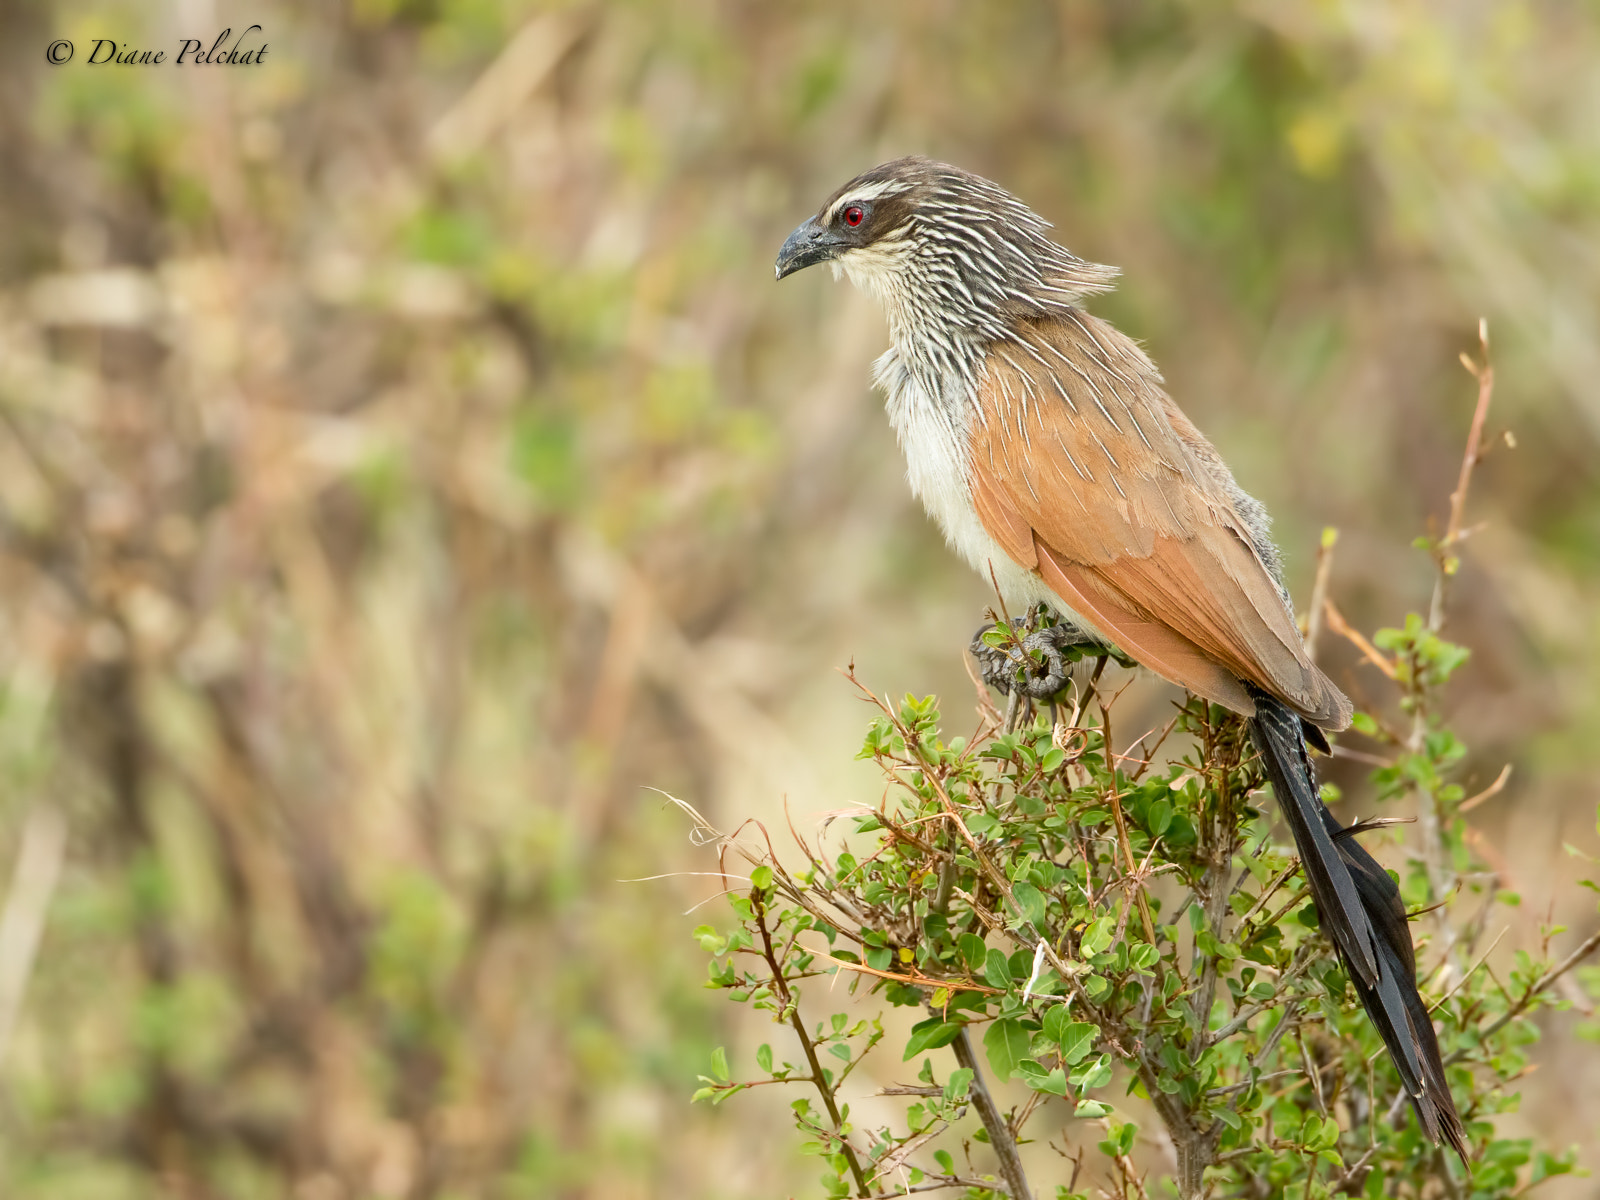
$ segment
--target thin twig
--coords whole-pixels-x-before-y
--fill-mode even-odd
[[[1140,912],[1147,943],[1154,945],[1156,941],[1153,923],[1142,886],[1137,883],[1138,871],[1131,848],[1131,843],[1117,785],[1115,762],[1112,747],[1112,730],[1109,705],[1096,686],[1095,690],[1102,716],[1103,749],[1108,776],[1109,796],[1119,841],[1128,873],[1134,879],[1133,894]]]
[[[1265,921],[1250,930],[1248,936],[1241,937],[1239,943],[1241,950],[1252,944],[1256,938],[1276,924],[1292,908],[1308,895],[1310,887],[1304,886],[1299,889]],[[1301,865],[1296,859],[1295,866]]]
[[[961,980],[932,978],[922,974],[906,975],[876,969],[864,964],[847,962],[824,952],[810,951],[839,968],[873,976],[905,985],[930,989],[943,989],[953,992],[971,991],[989,995],[1004,995],[1003,990]]]
[[[1430,1015],[1437,1010],[1467,982],[1478,969],[1484,966],[1489,955],[1498,945],[1508,931],[1510,927],[1506,925],[1484,951],[1477,961],[1451,988],[1429,1007]]]
[[[1444,625],[1448,587],[1460,564],[1453,550],[1463,536],[1462,519],[1474,468],[1479,457],[1483,429],[1493,394],[1494,374],[1489,355],[1487,323],[1480,318],[1479,333],[1482,363],[1475,362],[1463,354],[1462,363],[1478,382],[1478,394],[1455,490],[1450,497],[1450,512],[1444,536],[1431,548],[1437,568],[1427,624],[1428,631],[1437,635]],[[1444,808],[1436,792],[1428,790],[1413,782],[1410,789],[1417,798],[1424,866],[1434,895],[1442,898],[1450,893],[1454,877],[1443,846]],[[1413,754],[1422,753],[1431,719],[1421,672],[1413,670],[1409,686],[1412,700],[1411,727],[1405,748]],[[1442,910],[1437,919],[1442,958],[1450,959],[1457,934]]]
[[[1479,1032],[1477,1039],[1479,1044],[1485,1043],[1496,1033],[1527,1010],[1537,999],[1571,969],[1600,946],[1600,930],[1589,937],[1563,960],[1528,988],[1522,999],[1513,1004],[1506,1012]],[[1445,1059],[1446,1066],[1455,1063],[1466,1057],[1466,1050],[1458,1050]]]
[[[823,1101],[833,1126],[833,1132],[857,1186],[857,1196],[867,1197],[872,1194],[854,1147],[845,1135],[843,1118],[835,1097],[835,1087],[831,1086],[816,1053],[815,1046],[800,1016],[783,970],[777,959],[765,918],[766,910],[758,895],[753,895],[753,909],[758,932],[762,940],[763,954],[772,973],[772,987],[780,1003],[780,1012],[787,1013],[789,1023],[797,1035],[808,1063],[811,1077]]]
[[[1323,611],[1327,596],[1334,550],[1338,537],[1338,531],[1330,526],[1324,532],[1318,547],[1316,572],[1307,619],[1305,642],[1307,656],[1312,662],[1316,661],[1317,645],[1323,622]]]
[[[1300,1073],[1292,1068],[1278,1071],[1245,1080],[1229,1085],[1209,1089],[1206,1094],[1207,1098],[1215,1098],[1250,1090],[1260,1084],[1274,1079],[1296,1075]]]
[[[1445,534],[1435,548],[1441,568],[1437,579],[1429,616],[1429,630],[1436,632],[1442,627],[1447,582],[1455,573],[1453,556],[1448,553],[1451,548],[1464,538],[1461,523],[1473,470],[1480,456],[1482,434],[1494,387],[1494,369],[1489,360],[1487,321],[1480,318],[1479,332],[1482,361],[1477,363],[1463,353],[1460,360],[1478,382],[1479,392],[1459,473],[1457,489],[1450,496],[1450,513]]]
[[[1465,813],[1474,809],[1501,793],[1508,782],[1513,770],[1512,764],[1506,763],[1496,779],[1482,791],[1460,804],[1457,809],[1457,813]]]
[[[1282,974],[1272,997],[1239,1010],[1234,1017],[1216,1031],[1211,1037],[1212,1045],[1225,1040],[1262,1012],[1274,1006],[1286,991],[1288,985],[1304,973],[1309,968],[1314,956],[1308,954]]]
[[[1328,1115],[1327,1104],[1323,1094],[1320,1072],[1313,1060],[1306,1043],[1303,1028],[1296,1030],[1296,1038],[1307,1077],[1311,1083],[1313,1094],[1319,1114],[1325,1119]]]
[[[973,1054],[967,1028],[963,1026],[952,1046],[958,1063],[972,1072],[969,1095],[999,1160],[1008,1195],[1033,1200],[1012,1132],[995,1107],[981,1068]],[[942,870],[938,892],[939,902],[934,910],[943,916],[953,889],[947,881],[955,877],[954,861],[947,861]],[[953,820],[971,845],[975,845],[941,786],[940,793]]]
[[[1331,599],[1326,599],[1323,605],[1329,627],[1336,633],[1344,637],[1354,645],[1366,659],[1392,680],[1397,679],[1397,669],[1394,663],[1380,652],[1356,629],[1343,616]]]
[[[1280,872],[1262,892],[1250,909],[1239,918],[1238,927],[1243,928],[1258,911],[1263,908],[1272,895],[1299,869],[1299,860],[1294,860]]]
[[[969,1096],[980,1117],[999,1161],[1000,1172],[1011,1196],[1033,1200],[1013,1134],[993,1100],[972,1050],[967,1028],[963,1027],[952,1046],[959,1065],[973,1072],[969,1090]]]
[[[902,1194],[915,1194],[943,1190],[956,1187],[961,1187],[979,1191],[989,1191],[1004,1195],[1011,1195],[1007,1187],[996,1183],[992,1180],[949,1175],[935,1177],[929,1176],[927,1182],[906,1187]]]

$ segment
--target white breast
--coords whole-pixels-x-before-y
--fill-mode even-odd
[[[1006,610],[1015,617],[1037,602],[1045,601],[1068,617],[1072,615],[1036,573],[1015,563],[985,530],[972,503],[968,465],[968,423],[974,418],[970,404],[947,405],[928,395],[923,385],[904,365],[893,348],[874,362],[874,380],[886,392],[886,411],[904,452],[911,489],[944,533],[949,544],[969,562],[987,582],[992,574],[998,583]]]

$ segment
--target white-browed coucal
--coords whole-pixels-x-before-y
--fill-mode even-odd
[[[1187,690],[1243,715],[1292,832],[1320,919],[1387,1046],[1427,1135],[1467,1157],[1467,1140],[1449,1092],[1432,1023],[1416,986],[1414,949],[1396,883],[1322,804],[1306,744],[1349,725],[1352,705],[1305,653],[1263,506],[1241,489],[1218,454],[1171,399],[1155,366],[1132,340],[1080,307],[1086,296],[1110,289],[1116,269],[1082,260],[1048,238],[1048,224],[1000,186],[958,168],[914,156],[884,164],[848,182],[787,239],[776,261],[777,278],[826,261],[882,301],[893,343],[874,368],[908,464],[910,485],[956,549],[987,578],[992,573],[1008,605],[1049,604],[1075,638],[1104,643]]]

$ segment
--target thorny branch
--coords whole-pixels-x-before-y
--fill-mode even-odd
[[[1443,536],[1431,547],[1437,570],[1426,625],[1430,633],[1439,634],[1445,622],[1448,585],[1459,569],[1458,546],[1468,533],[1461,525],[1474,469],[1481,455],[1482,433],[1493,394],[1495,372],[1490,362],[1487,322],[1479,321],[1480,361],[1475,361],[1463,353],[1460,360],[1478,382],[1478,394],[1455,490],[1451,493],[1448,522]],[[1423,858],[1434,897],[1439,900],[1449,894],[1455,882],[1442,837],[1442,824],[1446,818],[1437,796],[1418,787],[1413,789],[1417,802]],[[1431,712],[1417,672],[1412,673],[1412,720],[1404,748],[1413,755],[1421,752],[1430,727]],[[1446,911],[1439,909],[1435,917],[1442,959],[1449,960],[1457,937]]]
[[[969,1095],[999,1160],[1001,1175],[1005,1179],[1009,1196],[1032,1200],[1033,1194],[1028,1183],[1016,1142],[1016,1136],[997,1107],[983,1076],[981,1066],[973,1053],[968,1032],[964,1027],[951,1045],[959,1066],[973,1071]]]
[[[997,1157],[1008,1194],[1021,1200],[1032,1200],[1033,1193],[1027,1179],[1014,1132],[995,1104],[980,1065],[973,1053],[968,1031],[964,1026],[951,1047],[960,1066],[973,1072],[969,1094]],[[954,862],[947,862],[943,870],[933,912],[945,916],[951,889],[948,881],[955,877]],[[1008,709],[1003,729],[1006,734],[1014,733],[1023,713],[1021,705],[1013,704]],[[953,815],[954,824],[961,826],[959,815]]]
[[[838,1106],[836,1094],[839,1081],[830,1084],[817,1056],[815,1044],[808,1033],[788,983],[784,969],[775,953],[762,899],[758,893],[752,899],[756,926],[762,942],[762,953],[771,972],[772,985],[784,1015],[799,1040],[809,1068],[811,1080],[815,1085],[831,1120],[834,1136],[846,1160],[857,1187],[857,1195],[864,1197],[872,1194],[854,1147],[846,1135],[844,1118]]]

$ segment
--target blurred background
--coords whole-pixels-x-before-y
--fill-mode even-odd
[[[7,2],[0,10],[0,1194],[10,1197],[717,1197],[808,1195],[778,1088],[711,1110],[687,1101],[717,1044],[739,1064],[772,1030],[708,991],[693,926],[727,920],[707,877],[715,862],[654,787],[685,798],[725,829],[752,815],[778,830],[881,795],[874,767],[852,761],[869,714],[836,669],[851,661],[877,692],[938,692],[955,731],[977,723],[961,652],[991,598],[915,508],[867,369],[887,335],[873,304],[815,271],[774,286],[771,261],[784,235],[850,175],[908,151],[957,161],[1020,193],[1078,254],[1124,268],[1120,289],[1092,306],[1146,343],[1180,401],[1272,512],[1303,605],[1322,527],[1340,528],[1330,594],[1364,630],[1426,605],[1432,567],[1410,540],[1443,522],[1476,392],[1457,360],[1487,316],[1500,380],[1488,428],[1500,440],[1478,472],[1448,634],[1475,651],[1453,694],[1469,792],[1514,763],[1509,788],[1471,818],[1519,908],[1500,952],[1537,947],[1540,923],[1596,924],[1564,842],[1594,854],[1600,755],[1600,11],[1591,4],[1289,0],[1225,3],[664,0],[562,5],[493,0]],[[1558,1145],[1600,1139],[1600,1057],[1560,1016],[1549,1021],[1518,1121]],[[179,44],[260,23],[260,66],[175,65]],[[1385,703],[1378,676],[1325,636],[1323,661],[1359,702]],[[169,53],[163,66],[87,65],[96,38]],[[1359,769],[1344,774],[1348,815],[1365,810]],[[1144,682],[1135,702],[1158,721],[1166,694]],[[45,47],[72,40],[74,61],[51,67]],[[1596,1195],[1582,1179],[1540,1195]]]

